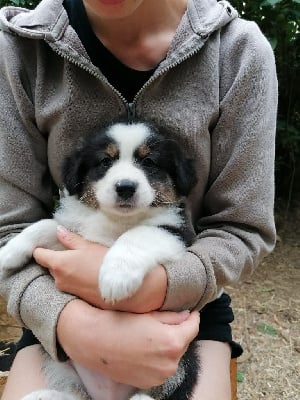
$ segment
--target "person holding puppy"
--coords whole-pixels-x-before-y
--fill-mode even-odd
[[[2,400],[14,400],[45,386],[39,350],[40,343],[54,359],[64,360],[70,358],[117,381],[142,388],[158,385],[173,374],[190,341],[197,337],[202,367],[194,399],[230,399],[229,361],[231,355],[238,355],[241,349],[232,341],[230,326],[232,315],[229,296],[219,295],[221,287],[235,282],[250,273],[275,244],[275,231],[273,214],[275,129],[277,98],[277,82],[273,55],[270,46],[255,24],[238,18],[236,11],[227,1],[203,0],[43,0],[33,12],[10,7],[0,12],[1,85],[0,148],[0,219],[1,245],[30,223],[51,215],[61,181],[60,168],[63,159],[83,136],[112,120],[141,118],[166,127],[197,161],[198,183],[188,200],[191,222],[198,237],[182,259],[167,266],[158,265],[146,278],[141,289],[131,298],[112,304],[106,303],[98,291],[97,278],[106,249],[63,229],[58,230],[58,237],[67,250],[58,252],[36,248],[33,261],[25,268],[12,275],[1,274],[0,290],[7,300],[9,311],[25,328]]]

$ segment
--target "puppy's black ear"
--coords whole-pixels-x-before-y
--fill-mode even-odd
[[[196,184],[197,180],[196,172],[194,164],[194,160],[187,158],[183,156],[182,151],[180,156],[179,154],[175,163],[176,167],[176,173],[175,178],[176,186],[178,191],[181,195],[185,196],[189,195],[189,194]]]
[[[81,191],[83,186],[82,165],[83,160],[82,159],[82,153],[79,148],[72,152],[65,160],[63,164],[62,173],[63,180],[64,186],[68,191],[71,196],[76,194],[80,196]]]
[[[169,157],[170,163],[169,168],[170,174],[176,186],[177,191],[180,195],[187,196],[191,191],[197,182],[197,177],[194,163],[193,159],[186,157],[186,156],[180,147],[178,143],[173,140],[168,140],[165,144],[167,147],[168,151],[171,156]]]

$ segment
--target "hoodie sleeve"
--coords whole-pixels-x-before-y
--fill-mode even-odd
[[[53,204],[52,184],[47,164],[47,135],[40,132],[37,128],[35,122],[34,97],[34,79],[30,82],[22,63],[22,55],[17,52],[13,37],[0,31],[0,106],[1,110],[0,117],[0,246],[4,245],[11,237],[33,222],[51,215]],[[53,358],[57,358],[56,339],[56,323],[61,310],[74,297],[61,293],[56,289],[52,278],[46,270],[33,263],[10,274],[0,271],[0,293],[7,300],[8,311],[21,324],[32,330]],[[33,61],[32,72],[36,68]]]
[[[204,212],[196,225],[197,239],[180,261],[166,266],[169,284],[163,309],[196,308],[200,309],[208,302],[214,299],[223,286],[233,284],[251,273],[263,258],[273,249],[276,237],[273,212],[274,194],[274,170],[277,99],[277,80],[273,53],[269,44],[258,28],[256,24],[238,19],[229,24],[221,34],[220,55],[220,98],[219,119],[211,134],[211,163],[209,181],[203,204]]]

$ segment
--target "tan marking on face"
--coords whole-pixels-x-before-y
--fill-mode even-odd
[[[169,205],[177,202],[178,200],[178,196],[174,187],[172,183],[170,181],[168,182],[163,182],[165,183],[160,182],[153,185],[153,189],[155,190],[155,197],[154,204],[157,206],[165,206],[163,205],[169,206]]]
[[[90,185],[86,185],[84,189],[84,194],[80,197],[80,201],[88,206],[92,208],[97,209],[99,208],[99,204],[97,200],[96,195],[93,189]]]
[[[144,158],[150,153],[150,149],[148,145],[144,144],[140,145],[137,151],[138,155],[140,158]]]
[[[112,158],[116,158],[118,155],[118,149],[116,145],[112,143],[108,145],[106,149],[106,153]]]

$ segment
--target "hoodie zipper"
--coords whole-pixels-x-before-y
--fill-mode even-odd
[[[68,55],[64,52],[55,47],[50,45],[54,52],[71,63],[85,71],[108,86],[121,100],[124,104],[127,112],[127,119],[130,124],[135,118],[136,113],[135,108],[135,104],[136,103],[132,102],[129,103],[125,97],[106,79],[104,75],[101,75],[98,73],[74,58]]]
[[[208,35],[198,35],[203,41],[199,45],[195,47],[184,56],[180,58],[174,62],[161,69],[158,74],[154,74],[142,87],[136,94],[132,102],[128,102],[126,98],[102,75],[101,75],[73,57],[69,55],[57,48],[53,46],[51,42],[47,42],[53,50],[55,52],[61,57],[72,63],[76,66],[82,69],[101,81],[109,87],[119,98],[124,103],[127,113],[127,119],[130,124],[136,117],[136,105],[138,98],[156,79],[186,60],[191,57],[199,51],[207,38],[208,38]]]
[[[157,75],[154,73],[149,79],[136,94],[131,104],[135,104],[138,98],[144,90],[152,84],[156,79],[183,62],[197,53],[202,47],[205,41],[208,37],[208,35],[203,35],[203,37],[199,35],[203,40],[200,47],[200,45],[199,45],[191,50],[184,56],[179,58],[179,59],[172,63],[161,69]]]
[[[136,113],[135,104],[134,102],[127,103],[126,101],[127,114],[127,118],[129,123],[132,123],[134,121]]]

